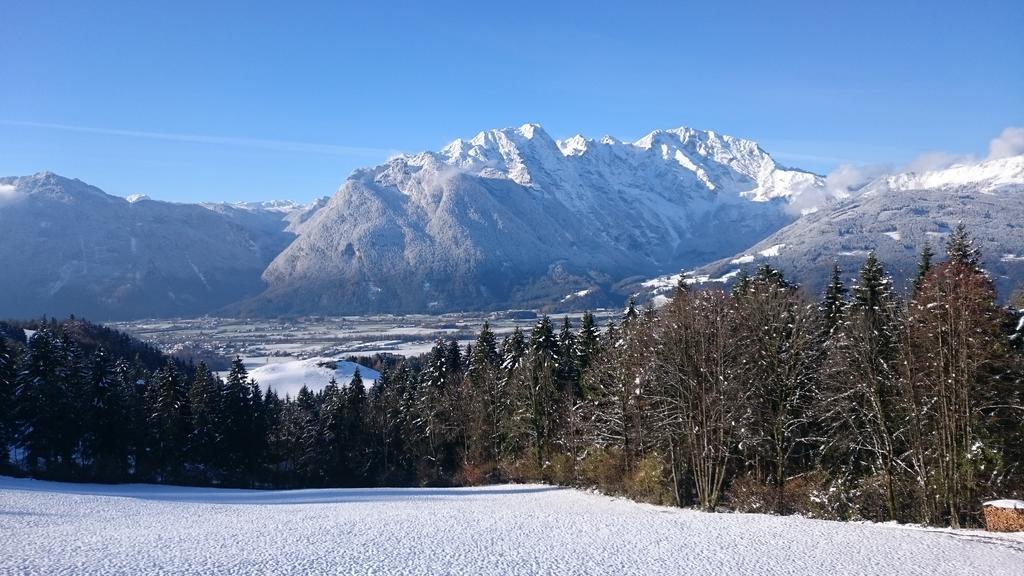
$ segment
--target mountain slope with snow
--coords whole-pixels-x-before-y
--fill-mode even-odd
[[[776,231],[793,219],[788,202],[806,192],[823,188],[820,176],[779,166],[752,141],[686,128],[654,132],[633,143],[612,139],[590,140],[579,136],[556,142],[538,125],[482,132],[470,140],[456,140],[440,151],[397,157],[382,165],[356,171],[322,209],[297,229],[299,236],[264,272],[269,289],[245,309],[265,313],[325,312],[330,313],[397,312],[546,305],[583,290],[615,296],[620,281],[717,259]]]
[[[260,276],[267,265],[293,238],[288,218],[300,212],[296,207],[279,205],[271,207],[219,204],[199,205],[158,202],[139,195],[126,199],[107,194],[95,187],[47,172],[20,178],[0,178],[0,268],[0,316],[63,315],[73,313],[97,319],[112,319],[205,313],[263,290]]]
[[[743,270],[750,271],[766,263],[778,268],[816,294],[824,287],[833,260],[837,260],[847,279],[855,276],[867,253],[874,249],[901,288],[906,286],[915,273],[920,250],[928,242],[939,257],[943,257],[946,235],[961,221],[965,224],[983,253],[985,269],[992,275],[1001,297],[1005,298],[1024,283],[1024,155],[958,165],[946,169],[920,173],[905,173],[882,177],[870,183],[847,199],[804,217],[738,253],[697,269],[689,277],[707,282]]]

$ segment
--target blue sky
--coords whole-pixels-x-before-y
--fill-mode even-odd
[[[634,139],[654,129],[687,125],[754,139],[783,163],[825,173],[840,164],[899,164],[930,150],[984,156],[989,141],[1007,126],[1024,126],[1024,1],[695,2],[217,2],[0,0],[0,176],[50,170],[87,181],[117,195],[140,193],[175,201],[290,198],[304,201],[333,192],[353,168],[381,162],[393,153],[433,149],[483,129],[539,122],[556,138],[577,134]]]

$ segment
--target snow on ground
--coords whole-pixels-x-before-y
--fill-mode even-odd
[[[685,275],[682,273],[678,273],[680,274],[668,275],[654,278],[641,283],[642,287],[657,289],[669,289],[674,288]]]
[[[104,574],[475,574],[610,574],[699,574],[820,575],[871,574],[912,575],[976,574],[990,576],[1019,575],[1024,558],[1024,535],[908,528],[889,524],[840,523],[760,515],[714,514],[645,505],[574,490],[535,485],[442,489],[344,489],[277,491],[226,490],[142,485],[75,485],[0,477],[0,573],[25,575]]]
[[[770,257],[775,257],[779,256],[781,249],[785,247],[785,244],[776,244],[766,249],[759,251],[760,255],[767,258]]]
[[[989,506],[999,508],[1021,509],[1024,510],[1024,501],[1012,499],[1003,499],[999,500],[995,500],[984,502],[984,506]]]
[[[593,289],[585,289],[570,294],[564,297],[561,301],[563,303],[568,301],[574,299],[582,298],[588,295],[594,291]]]
[[[286,395],[295,397],[303,385],[307,386],[311,391],[316,392],[325,387],[333,376],[339,385],[344,386],[350,382],[357,368],[365,385],[369,387],[380,377],[379,373],[367,367],[352,362],[318,357],[308,359],[269,363],[251,370],[248,375],[257,381],[265,392],[270,387],[282,398]]]

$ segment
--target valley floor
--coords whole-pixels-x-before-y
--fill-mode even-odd
[[[511,485],[446,489],[349,489],[257,491],[138,485],[111,486],[67,484],[0,477],[0,574],[588,574],[922,574],[982,574],[988,576],[1020,574],[1024,563],[1024,533],[1004,535],[972,531],[929,530],[891,525],[825,522],[792,517],[736,514],[711,514],[639,504],[575,490],[538,485]]]

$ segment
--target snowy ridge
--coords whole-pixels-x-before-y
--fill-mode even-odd
[[[885,177],[867,187],[868,191],[875,192],[880,189],[894,191],[920,189],[932,189],[967,186],[980,192],[989,192],[1004,187],[1015,187],[1024,186],[1024,155],[957,165],[945,169],[920,173],[910,172]]]
[[[758,201],[764,201],[774,198],[792,198],[808,190],[822,188],[822,177],[807,172],[781,167],[753,141],[685,127],[654,131],[632,143],[618,140],[608,136],[595,140],[579,135],[563,140],[554,140],[538,124],[525,124],[517,128],[499,129],[481,132],[469,140],[457,139],[437,153],[429,152],[399,157],[392,162],[443,171],[440,165],[446,165],[476,175],[493,178],[506,178],[525,186],[562,188],[566,184],[578,184],[597,177],[613,188],[636,186],[637,174],[621,169],[624,161],[641,169],[640,178],[659,177],[656,173],[668,170],[670,175],[690,185],[697,183],[708,190],[736,195]]]

